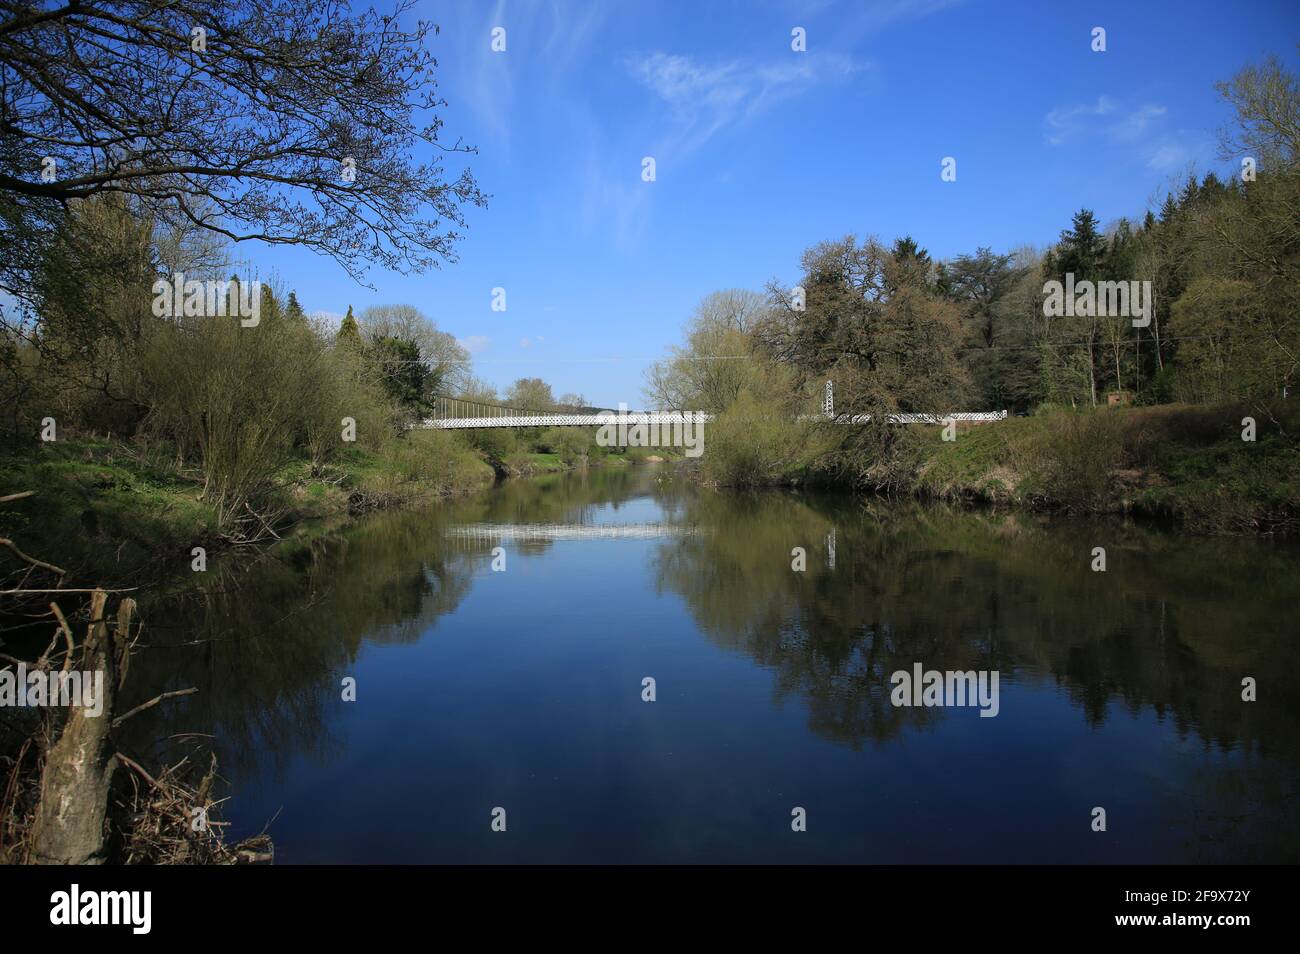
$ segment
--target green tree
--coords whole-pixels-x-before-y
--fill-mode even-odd
[[[278,321],[282,314],[279,300],[271,286],[267,283],[261,283],[260,288],[260,306],[259,321],[272,322]]]
[[[1276,57],[1269,57],[1263,64],[1246,67],[1228,81],[1215,84],[1220,96],[1235,109],[1236,126],[1221,133],[1221,147],[1227,156],[1251,155],[1266,169],[1294,169],[1300,162],[1300,77],[1286,70]]]
[[[418,344],[412,340],[386,335],[371,342],[367,349],[367,356],[378,365],[381,384],[390,399],[406,418],[414,420],[427,416],[431,409],[436,375],[423,355]]]
[[[360,348],[362,344],[360,331],[351,306],[349,304],[347,312],[340,325],[337,335],[338,341]]]
[[[991,409],[1005,408],[1009,405],[1024,405],[1028,395],[1017,394],[1013,396],[1010,381],[1013,365],[1030,353],[1027,327],[1018,314],[1010,317],[1005,299],[1022,272],[1014,266],[1012,254],[998,254],[982,246],[972,255],[962,255],[940,267],[939,286],[962,306],[964,334],[962,360],[974,383],[976,400]]]
[[[1058,267],[1062,275],[1073,272],[1076,282],[1095,277],[1104,253],[1105,244],[1094,213],[1086,208],[1076,212],[1072,219],[1071,228],[1062,231],[1058,248]]]
[[[837,413],[871,414],[873,423],[884,429],[887,415],[895,411],[940,412],[956,409],[969,396],[970,380],[959,359],[960,313],[955,303],[939,294],[937,285],[918,281],[923,253],[904,243],[898,256],[871,238],[859,245],[853,236],[813,246],[803,254],[803,310],[786,287],[769,286],[775,310],[755,331],[767,354],[797,370],[800,384],[815,393],[827,377],[834,381]]]
[[[120,194],[149,221],[197,227],[213,235],[304,246],[332,258],[353,275],[375,261],[399,271],[418,271],[453,257],[466,206],[486,204],[468,169],[449,177],[445,164],[416,157],[423,148],[470,153],[469,146],[441,142],[435,63],[427,41],[435,25],[407,17],[414,0],[399,0],[393,11],[351,10],[326,0],[192,0],[181,7],[138,0],[103,0],[94,4],[9,2],[0,9],[0,63],[4,63],[4,132],[0,144],[0,287],[27,301],[32,269],[73,201]],[[185,44],[196,23],[209,25],[201,69]],[[31,175],[48,156],[59,173],[49,182]]]
[[[554,408],[556,402],[550,385],[541,378],[519,378],[507,389],[505,403],[512,407],[533,411],[548,411]]]
[[[360,316],[359,323],[363,338],[370,342],[387,337],[413,342],[430,369],[432,378],[430,387],[450,395],[464,396],[471,369],[470,355],[452,335],[438,329],[436,323],[413,305],[398,304],[367,307]]]
[[[1071,274],[1075,283],[1100,280],[1105,243],[1093,211],[1085,208],[1074,214],[1070,228],[1062,231],[1054,256],[1055,279],[1064,282]],[[1086,357],[1087,383],[1090,404],[1095,407],[1098,402],[1098,385],[1096,367],[1096,353],[1101,337],[1101,320],[1095,307],[1090,315],[1059,319],[1058,346],[1068,348],[1081,347]],[[1051,361],[1044,366],[1050,371],[1054,367],[1067,367],[1073,371],[1077,366],[1077,359],[1069,358],[1062,365]]]

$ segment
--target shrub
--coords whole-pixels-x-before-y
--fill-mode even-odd
[[[705,480],[720,486],[750,487],[785,482],[802,477],[819,454],[823,442],[815,438],[816,425],[798,420],[782,408],[764,406],[745,389],[729,407],[704,427],[704,452],[701,459]]]
[[[1124,412],[1104,409],[1077,412],[1059,411],[1047,413],[1038,418],[1039,426],[1021,433],[1011,451],[1018,467],[1046,501],[1067,509],[1081,512],[1105,509],[1114,492],[1113,472],[1125,465],[1125,450],[1122,438],[1124,427]]]
[[[571,465],[587,459],[593,436],[585,429],[572,427],[555,427],[543,433],[539,442],[539,451],[556,454],[563,463]]]

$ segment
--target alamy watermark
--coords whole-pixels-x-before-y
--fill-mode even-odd
[[[83,890],[74,882],[68,891],[56,891],[51,896],[50,924],[57,926],[102,925],[128,925],[136,935],[150,934],[152,891],[107,891]]]
[[[1147,327],[1151,322],[1152,281],[1099,281],[1084,280],[1076,283],[1073,272],[1065,274],[1065,282],[1054,280],[1047,281],[1043,287],[1044,296],[1043,313],[1045,317],[1118,317],[1131,318],[1133,327]]]
[[[0,670],[0,707],[82,707],[90,717],[99,717],[104,711],[104,672],[48,671],[41,669],[28,670],[26,664],[20,663],[17,668]]]
[[[924,671],[922,663],[917,662],[912,669],[895,671],[889,679],[892,685],[891,702],[896,707],[956,707],[979,706],[981,718],[996,717],[1000,710],[999,687],[999,671]]]
[[[154,297],[152,309],[155,317],[240,317],[242,327],[255,327],[260,323],[261,281],[185,280],[183,272],[177,271],[170,280],[160,278],[151,286]]]
[[[699,457],[703,452],[705,416],[698,412],[628,412],[626,404],[620,403],[618,411],[601,411],[596,416],[601,423],[596,437],[597,444],[602,447],[682,447],[686,457]]]

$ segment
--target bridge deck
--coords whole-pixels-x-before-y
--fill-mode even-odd
[[[597,413],[565,414],[517,414],[494,417],[450,417],[425,419],[420,426],[427,429],[465,429],[551,427],[597,427],[608,424],[631,427],[639,424],[665,426],[709,423],[713,416],[702,412],[622,412],[605,411]],[[934,414],[914,413],[889,415],[889,422],[897,424],[941,424],[950,419],[959,422],[992,422],[1006,419],[1007,411],[994,412],[956,412],[949,414]],[[819,417],[810,419],[832,420],[842,424],[864,424],[870,422],[870,415],[845,416],[832,417]]]

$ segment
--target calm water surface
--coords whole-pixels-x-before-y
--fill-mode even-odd
[[[127,751],[174,758],[211,733],[233,798],[224,806],[236,837],[270,826],[280,862],[747,862],[1098,862],[1297,861],[1300,767],[1296,544],[1193,538],[1110,522],[1052,520],[803,494],[722,495],[684,485],[669,468],[640,467],[511,482],[475,498],[426,510],[369,517],[343,531],[209,572],[198,590],[146,610],[148,649],[132,664],[130,688],[142,699],[163,689],[197,685],[200,694],[132,719]],[[927,669],[1000,671],[1000,714],[981,719],[976,708],[894,708],[889,676],[920,661]],[[1240,700],[1244,676],[1257,678],[1259,702]],[[1091,572],[1092,547],[1107,548],[1107,572]],[[491,810],[506,808],[508,831],[490,831]],[[791,548],[806,548],[807,571],[791,571]],[[1106,808],[1107,832],[1090,830],[1094,806]],[[807,832],[791,831],[793,807],[807,810]],[[657,702],[641,701],[645,676],[657,680]],[[356,702],[342,701],[343,678],[356,678]],[[492,571],[497,546],[506,570]]]

